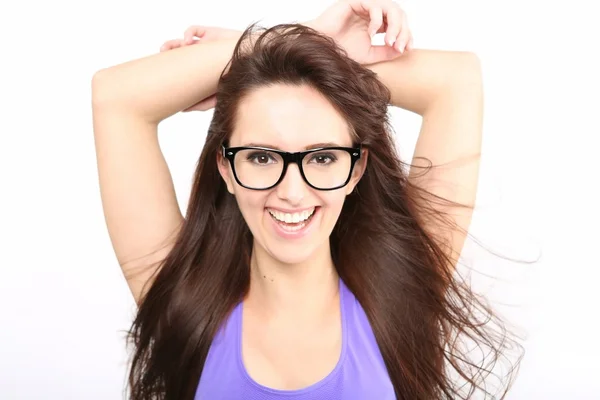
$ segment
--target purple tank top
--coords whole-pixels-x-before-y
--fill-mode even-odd
[[[396,400],[394,390],[370,325],[363,309],[352,293],[340,278],[340,293],[342,328],[342,348],[339,360],[334,369],[321,381],[299,390],[279,390],[268,388],[254,381],[245,370],[241,355],[241,341],[242,303],[238,304],[211,344],[200,381],[195,396],[195,400],[278,400],[282,399],[305,400],[363,400],[367,399],[388,400]]]

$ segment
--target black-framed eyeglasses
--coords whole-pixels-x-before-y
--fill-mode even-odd
[[[346,186],[350,180],[355,163],[361,158],[361,147],[327,147],[311,149],[306,151],[292,153],[263,147],[228,147],[222,146],[222,155],[229,160],[235,178],[238,184],[245,188],[256,190],[265,190],[273,188],[283,180],[290,163],[295,163],[298,167],[302,177],[309,186],[318,190],[334,190]]]

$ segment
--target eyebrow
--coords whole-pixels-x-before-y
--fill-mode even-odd
[[[348,147],[332,142],[326,142],[322,143],[317,143],[309,145],[304,147],[304,150],[309,150],[318,148],[335,147]],[[242,146],[245,147],[259,147],[271,149],[276,150],[281,150],[279,147],[272,145],[261,143],[249,143]]]

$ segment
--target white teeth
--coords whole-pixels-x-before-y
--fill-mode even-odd
[[[282,222],[291,223],[297,223],[302,222],[308,219],[314,213],[315,209],[315,208],[309,210],[305,210],[299,213],[285,213],[272,209],[268,209],[269,213],[276,219]]]

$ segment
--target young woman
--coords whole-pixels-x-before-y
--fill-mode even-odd
[[[236,32],[215,28],[191,27],[181,39],[166,42],[159,54],[99,71],[93,79],[94,127],[103,205],[111,241],[140,310],[130,331],[135,350],[129,381],[132,399],[422,399],[469,398],[476,389],[485,390],[485,376],[511,341],[493,332],[486,322],[499,320],[471,291],[452,276],[468,230],[477,186],[482,129],[482,76],[477,56],[464,52],[414,50],[405,14],[395,3],[385,0],[339,1],[312,22]],[[186,217],[180,214],[169,172],[157,140],[157,125],[163,120],[183,110],[206,110],[214,107],[214,114],[197,167]],[[396,152],[386,113],[389,104],[420,114],[424,121],[409,171]],[[472,360],[457,340],[457,334],[485,347],[490,358]],[[385,33],[386,46],[371,46],[374,33]]]

